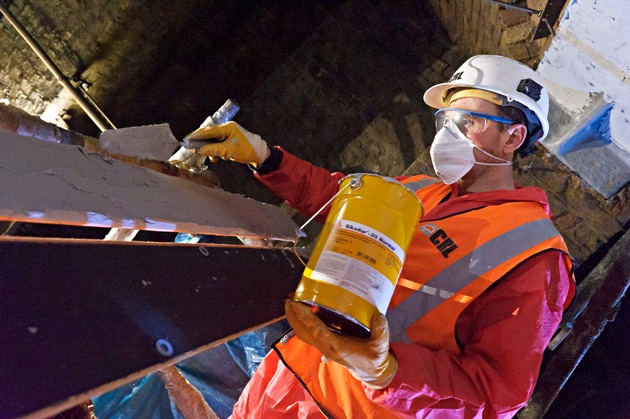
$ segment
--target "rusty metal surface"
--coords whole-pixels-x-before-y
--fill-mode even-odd
[[[205,187],[185,180],[108,158],[75,145],[57,144],[18,135],[0,130],[0,166],[4,172],[0,184],[0,220],[96,227],[178,232],[258,238],[269,238],[290,241],[295,240],[297,226],[287,213],[280,208],[219,189]]]

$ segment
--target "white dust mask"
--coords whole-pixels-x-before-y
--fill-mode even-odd
[[[446,184],[451,184],[462,178],[465,174],[469,172],[475,164],[494,166],[500,166],[511,165],[512,162],[497,157],[479,148],[468,138],[463,134],[456,124],[448,119],[439,131],[438,131],[430,148],[430,154],[434,169],[439,178]],[[491,157],[501,161],[500,163],[494,163],[476,162],[473,151],[476,148]]]

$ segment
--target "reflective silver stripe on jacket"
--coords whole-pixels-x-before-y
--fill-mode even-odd
[[[403,182],[404,186],[414,192],[414,193],[423,188],[434,184],[440,183],[442,182],[438,179],[431,178],[429,179],[424,179],[416,181],[410,182]]]
[[[519,226],[498,236],[482,245],[449,266],[435,276],[423,287],[411,295],[395,308],[388,310],[387,317],[390,328],[391,341],[410,342],[405,330],[432,309],[476,279],[524,251],[541,243],[548,239],[560,235],[550,219],[539,219]]]

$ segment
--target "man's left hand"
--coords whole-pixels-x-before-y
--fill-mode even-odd
[[[372,389],[382,389],[389,385],[397,372],[398,364],[393,354],[389,352],[389,330],[386,317],[379,313],[372,318],[370,327],[371,335],[369,339],[363,339],[339,334],[332,331],[313,313],[307,305],[291,300],[286,300],[285,307],[287,318],[300,340],[317,348],[327,359],[338,363],[348,369],[353,376]]]

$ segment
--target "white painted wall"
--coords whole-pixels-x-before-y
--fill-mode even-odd
[[[553,101],[550,113],[550,123],[555,127],[543,144],[562,161],[578,173],[593,187],[604,196],[609,197],[630,181],[630,3],[626,0],[573,0],[567,8],[555,36],[537,71],[546,81]]]

